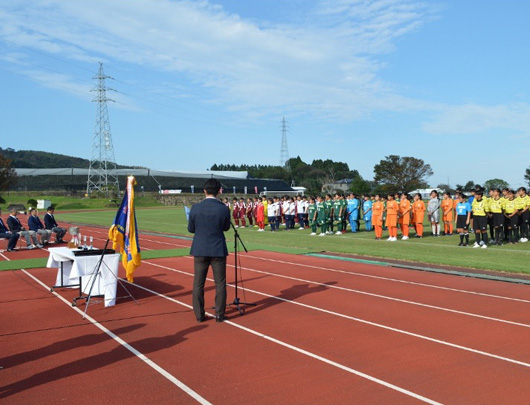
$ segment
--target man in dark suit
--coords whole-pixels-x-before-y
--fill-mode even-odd
[[[16,245],[19,238],[19,234],[9,231],[7,227],[4,223],[2,219],[0,217],[0,238],[8,239],[8,244],[7,251],[10,252],[14,251]],[[1,208],[0,210],[0,216],[1,214]]]
[[[41,245],[48,244],[48,241],[52,232],[51,230],[46,230],[40,219],[37,214],[37,210],[34,208],[30,209],[30,214],[28,218],[28,226],[31,231],[35,232],[36,235],[40,235],[41,241]],[[37,245],[39,247],[43,247],[38,245]]]
[[[7,224],[11,232],[15,233],[25,238],[28,249],[33,249],[37,247],[43,248],[43,246],[39,244],[35,232],[30,230],[26,230],[22,225],[20,221],[17,217],[17,211],[14,207],[10,212],[10,215],[7,220]],[[30,240],[31,238],[33,242],[33,245]]]
[[[216,321],[223,322],[225,318],[226,298],[226,258],[228,254],[224,232],[230,229],[230,212],[226,205],[215,199],[219,192],[221,185],[217,179],[208,179],[204,186],[205,199],[191,208],[189,216],[188,231],[194,235],[190,253],[194,259],[193,308],[197,321],[201,322],[205,319],[204,298],[204,286],[209,266],[211,265],[215,281],[216,293],[215,299]]]
[[[54,217],[54,210],[53,206],[47,207],[47,212],[44,217],[44,224],[46,229],[51,231],[51,232],[56,234],[56,243],[64,243],[63,238],[66,233],[66,230],[58,225]]]

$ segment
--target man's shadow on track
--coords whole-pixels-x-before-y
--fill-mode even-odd
[[[0,398],[5,398],[23,391],[56,381],[65,378],[90,372],[116,363],[125,360],[134,358],[134,354],[119,344],[112,350],[76,360],[38,373],[23,380],[4,386],[0,388]],[[192,333],[197,332],[207,327],[206,325],[197,325],[168,336],[146,338],[127,343],[145,355],[164,349],[170,348],[186,340],[186,336]],[[55,343],[45,348],[35,350],[33,354],[33,360],[52,354],[74,349],[88,345],[82,336]],[[105,333],[86,335],[93,340],[89,344],[108,342],[110,338]],[[114,334],[123,333],[144,327],[145,323],[117,329]],[[3,373],[7,372],[7,364],[4,358],[3,363],[4,368]],[[18,355],[20,360],[25,359],[26,353]],[[16,356],[12,356],[9,363],[12,363]],[[89,382],[89,377],[84,383]],[[80,339],[83,343],[78,343]],[[72,357],[76,356],[75,352]]]
[[[245,314],[251,315],[255,313],[275,306],[281,304],[289,303],[289,301],[295,301],[307,295],[322,292],[328,290],[330,286],[337,284],[337,282],[333,281],[315,285],[307,283],[293,285],[290,287],[281,291],[279,295],[272,297],[266,297],[254,303],[257,305],[255,307],[242,305],[242,307],[245,311]],[[240,301],[245,302],[244,294],[239,293]],[[238,311],[234,306],[230,307]]]

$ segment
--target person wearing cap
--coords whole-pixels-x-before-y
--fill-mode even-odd
[[[47,244],[51,234],[51,230],[46,230],[43,224],[37,214],[37,210],[34,208],[30,208],[30,215],[28,219],[28,226],[30,230],[35,232],[38,235],[40,235],[41,241],[41,245]]]
[[[54,217],[54,210],[53,206],[47,207],[47,212],[44,216],[44,224],[46,229],[51,231],[51,232],[56,234],[56,243],[64,243],[63,237],[66,233],[66,229],[59,227]]]
[[[14,207],[10,212],[10,215],[7,220],[7,224],[11,232],[19,235],[25,238],[28,249],[33,249],[37,247],[43,247],[38,242],[37,237],[35,232],[30,230],[26,230],[17,217],[17,211]],[[30,242],[33,241],[33,243]]]
[[[8,239],[8,244],[7,251],[9,252],[13,252],[16,246],[17,242],[19,238],[19,234],[11,232],[4,223],[2,219],[0,217],[0,238]],[[1,214],[1,208],[0,210],[0,216]]]

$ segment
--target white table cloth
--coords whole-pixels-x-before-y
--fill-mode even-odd
[[[81,294],[88,294],[92,284],[93,276],[102,255],[97,255],[75,256],[73,250],[65,247],[59,248],[48,248],[50,255],[48,259],[47,267],[54,268],[58,268],[56,285],[61,285],[61,262],[63,266],[63,282],[62,286],[78,285],[81,277]],[[118,269],[120,258],[120,254],[105,254],[101,266],[99,274],[92,289],[91,295],[104,295],[105,308],[106,307],[115,305],[117,288]]]

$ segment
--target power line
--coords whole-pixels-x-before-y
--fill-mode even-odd
[[[96,124],[94,129],[92,155],[90,162],[87,184],[87,194],[91,194],[94,192],[100,192],[108,196],[113,191],[119,194],[119,184],[116,168],[115,158],[110,127],[110,123],[107,106],[107,101],[114,101],[107,97],[107,91],[112,90],[106,86],[106,79],[112,79],[112,77],[105,75],[103,69],[103,65],[100,61],[98,74],[93,79],[97,80],[97,86],[92,91],[96,92],[96,97],[92,101],[97,103]]]
[[[280,165],[281,167],[285,167],[289,172],[290,170],[289,156],[287,138],[288,127],[288,123],[283,116],[282,121],[282,138],[280,154]]]

